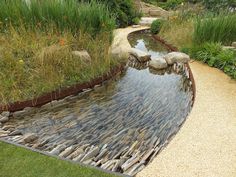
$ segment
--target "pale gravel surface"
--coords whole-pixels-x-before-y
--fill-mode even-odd
[[[196,83],[196,102],[190,115],[179,132],[164,150],[142,171],[136,177],[236,177],[236,81],[232,80],[222,72],[214,68],[212,68],[198,62],[194,62],[190,64]]]

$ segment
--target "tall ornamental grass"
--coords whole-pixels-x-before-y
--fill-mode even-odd
[[[108,32],[111,34],[115,26],[115,19],[111,16],[109,11],[106,5],[94,1],[90,2],[82,2],[80,3],[76,0],[13,0],[0,0],[0,22],[4,28],[10,25],[10,24],[15,27],[22,26],[32,29],[38,29],[47,30],[50,26],[55,26],[57,30],[62,31],[66,30],[71,32],[75,34],[80,30],[85,31],[94,36],[101,32]]]
[[[206,42],[219,42],[223,44],[229,44],[234,41],[236,41],[236,14],[230,14],[224,15],[226,14],[219,14],[221,15],[208,17],[201,19],[197,19],[195,23],[194,30],[193,39],[196,44],[200,44]]]

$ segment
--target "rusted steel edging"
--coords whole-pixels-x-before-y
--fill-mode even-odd
[[[192,83],[193,95],[193,103],[192,107],[194,105],[196,97],[196,86],[194,77],[191,69],[189,63],[186,64],[186,65],[188,69],[189,73],[189,76]],[[175,47],[172,45],[168,43],[163,39],[159,36],[155,35],[153,35],[153,38],[164,45],[168,50],[173,52],[175,51],[179,51],[177,47]]]
[[[2,138],[0,138],[0,142],[6,143],[12,145],[17,146],[17,147],[32,151],[33,152],[46,156],[51,157],[56,159],[65,161],[75,164],[80,165],[80,166],[88,168],[93,169],[106,173],[113,175],[119,176],[122,177],[131,177],[131,176],[116,172],[110,171],[97,167],[90,165],[84,164],[80,162],[78,162],[68,159],[60,157],[56,155],[53,155],[49,153],[42,151],[26,146],[16,143],[6,140]]]
[[[5,111],[13,112],[22,110],[27,107],[39,107],[54,100],[57,100],[62,99],[68,96],[75,95],[81,92],[85,89],[93,88],[96,85],[98,85],[104,82],[105,81],[110,79],[118,73],[123,71],[125,67],[125,64],[123,63],[113,68],[107,73],[97,78],[93,79],[89,82],[78,84],[76,84],[67,88],[64,88],[53,91],[49,93],[43,94],[44,95],[38,97],[31,100],[22,101],[6,104],[8,105],[0,105],[0,112]]]

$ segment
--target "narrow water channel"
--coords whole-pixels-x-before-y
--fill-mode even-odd
[[[37,109],[35,114],[27,115],[20,119],[13,119],[6,124],[12,125],[23,134],[30,133],[35,133],[39,137],[37,141],[25,145],[57,155],[72,159],[83,163],[101,167],[105,169],[133,175],[142,169],[159,151],[178,130],[185,120],[191,109],[193,93],[190,84],[190,80],[186,77],[184,68],[177,70],[173,67],[163,71],[158,71],[150,70],[147,66],[132,62],[123,74],[86,93],[81,94],[76,97],[70,97],[63,101],[61,105],[54,108],[47,109],[44,107]],[[147,52],[154,56],[160,56],[167,53],[166,49],[156,42],[152,38],[149,34],[139,33],[134,33],[129,38],[131,45],[134,47]],[[22,139],[13,136],[6,139],[23,144]],[[69,154],[63,153],[69,146],[72,150]],[[71,155],[77,150],[78,154]]]

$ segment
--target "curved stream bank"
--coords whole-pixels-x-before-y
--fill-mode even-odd
[[[86,92],[82,93],[75,97],[69,97],[61,101],[45,105],[40,108],[34,108],[31,114],[24,114],[14,115],[15,118],[5,123],[3,129],[10,132],[4,139],[38,149],[65,158],[102,168],[108,170],[122,173],[130,175],[134,175],[145,167],[158,153],[178,130],[185,120],[191,109],[193,93],[192,92],[191,81],[187,78],[188,74],[184,65],[175,65],[165,70],[159,71],[149,69],[145,63],[141,64],[133,61],[128,63],[126,72],[110,81],[104,84]],[[167,52],[161,45],[151,44],[153,39],[151,38],[139,35],[133,36],[130,40],[132,46],[141,50],[146,50],[153,56],[163,55]]]

